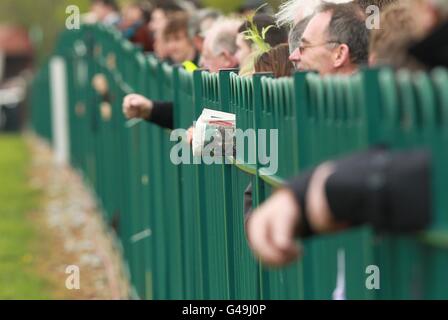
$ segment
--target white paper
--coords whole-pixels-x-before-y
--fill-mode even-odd
[[[236,120],[235,114],[228,113],[220,111],[204,108],[202,113],[196,122],[194,131],[193,136],[192,144],[193,156],[198,157],[202,155],[202,151],[204,147],[206,134],[207,130],[214,127],[218,128],[220,126],[229,126],[229,128],[235,128],[235,124]],[[227,122],[225,125],[218,123],[221,121]]]

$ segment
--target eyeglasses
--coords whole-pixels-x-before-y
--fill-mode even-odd
[[[299,50],[300,54],[303,54],[305,49],[310,48],[312,48],[322,46],[329,44],[341,44],[341,42],[339,41],[327,41],[323,43],[319,44],[315,44],[313,45],[309,44],[307,45],[302,43],[304,42],[300,41],[297,48]]]

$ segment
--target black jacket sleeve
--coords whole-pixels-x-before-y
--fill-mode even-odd
[[[325,190],[330,209],[337,221],[349,223],[353,225],[369,224],[379,231],[392,232],[412,232],[419,231],[427,227],[430,221],[431,205],[431,183],[430,154],[424,150],[416,150],[397,152],[391,152],[383,148],[375,148],[335,161],[335,171],[327,180]],[[305,199],[309,176],[300,176],[289,183],[289,188],[294,192],[299,203]],[[307,214],[303,204],[299,204],[306,214]]]
[[[173,102],[167,102],[153,101],[153,109],[149,119],[145,119],[146,121],[151,122],[160,126],[164,128],[170,129],[174,129]]]

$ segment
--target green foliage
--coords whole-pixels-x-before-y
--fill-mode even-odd
[[[0,140],[0,175],[1,179],[0,190],[0,299],[45,299],[50,298],[49,289],[46,282],[32,269],[34,257],[33,245],[36,241],[36,234],[31,222],[26,215],[36,207],[38,195],[29,185],[27,179],[27,172],[29,161],[29,155],[23,139],[17,136],[9,136],[1,135]]]
[[[267,52],[271,49],[270,45],[265,41],[266,35],[267,33],[274,25],[267,26],[262,28],[261,34],[257,27],[257,26],[254,22],[254,18],[257,13],[266,4],[261,6],[254,12],[248,15],[246,19],[249,25],[249,28],[243,32],[245,39],[252,41],[255,46],[255,50],[261,54]]]

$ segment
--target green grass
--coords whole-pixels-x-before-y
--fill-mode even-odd
[[[22,137],[18,135],[0,135],[0,299],[50,299],[50,293],[48,285],[33,266],[33,262],[37,253],[33,247],[38,240],[39,242],[37,231],[29,217],[30,212],[38,207],[39,193],[30,187],[27,176],[30,162],[30,154]]]

